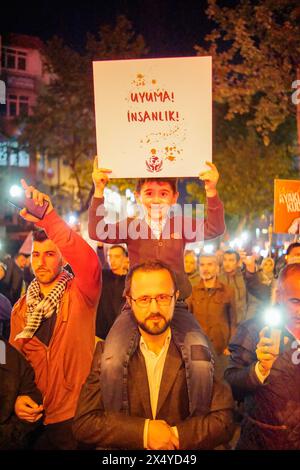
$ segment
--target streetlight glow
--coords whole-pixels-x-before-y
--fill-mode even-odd
[[[12,198],[16,198],[21,196],[23,192],[22,188],[20,186],[16,185],[12,185],[9,190],[9,193]]]
[[[241,240],[243,241],[247,241],[249,238],[249,232],[245,231],[241,234]]]
[[[214,245],[210,244],[206,245],[205,245],[203,249],[203,252],[206,254],[212,254],[214,250]]]

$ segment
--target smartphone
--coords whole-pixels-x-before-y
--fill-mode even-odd
[[[24,208],[24,207],[27,209],[28,213],[37,218],[40,220],[44,218],[46,212],[49,205],[49,202],[45,200],[43,201],[43,205],[41,206],[34,203],[33,199],[25,197],[20,197],[22,198],[17,198],[13,200],[8,200],[8,203],[20,210]]]
[[[273,340],[273,344],[271,353],[277,356],[277,354],[278,356],[280,351],[281,335],[281,329],[272,327],[269,326],[269,328],[265,335],[267,337]]]

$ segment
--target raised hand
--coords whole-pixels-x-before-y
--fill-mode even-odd
[[[95,191],[94,196],[97,197],[103,197],[104,188],[109,180],[109,175],[112,171],[110,169],[102,168],[98,168],[98,158],[96,155],[94,160],[93,167],[93,171],[92,175],[93,181],[95,187]]]
[[[38,205],[43,206],[44,202],[44,200],[48,201],[49,204],[47,209],[45,215],[49,214],[53,209],[53,206],[49,197],[49,196],[39,191],[34,187],[33,186],[29,186],[25,180],[21,179],[20,181],[22,186],[25,191],[25,194],[26,198],[31,198],[35,204],[36,205]],[[20,216],[27,220],[27,221],[35,223],[39,221],[39,219],[33,215],[29,214],[26,208],[23,208],[20,212]]]
[[[202,172],[199,175],[199,179],[203,180],[205,183],[205,190],[208,197],[212,197],[216,195],[216,186],[219,179],[219,173],[216,166],[211,162],[205,161],[206,165],[210,167],[210,169]]]

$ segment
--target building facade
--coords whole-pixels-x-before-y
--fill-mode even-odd
[[[35,155],[31,155],[18,146],[18,137],[22,131],[22,118],[32,114],[39,93],[43,85],[49,82],[49,76],[45,71],[43,60],[43,44],[39,38],[23,35],[10,34],[0,36],[0,79],[5,85],[5,103],[0,102],[0,239],[3,250],[10,251],[14,244],[23,240],[26,233],[26,226],[22,227],[22,223],[18,217],[16,211],[8,202],[10,188],[14,185],[19,183],[20,178],[26,178],[31,184],[36,184],[37,174],[37,160]]]

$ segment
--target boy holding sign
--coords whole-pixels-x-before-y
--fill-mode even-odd
[[[184,251],[186,243],[211,239],[223,234],[225,229],[223,205],[217,194],[216,186],[219,178],[218,170],[213,163],[206,162],[210,169],[200,173],[199,178],[205,182],[205,188],[207,199],[207,218],[203,220],[181,215],[169,216],[170,209],[177,201],[179,194],[177,190],[177,182],[175,178],[147,178],[138,180],[135,196],[143,210],[143,217],[134,219],[127,218],[114,224],[108,224],[104,222],[104,189],[108,181],[111,170],[103,168],[98,168],[98,160],[96,156],[94,164],[93,177],[95,192],[89,211],[89,235],[92,239],[112,244],[127,243],[130,266],[152,259],[158,259],[165,262],[175,271],[181,300],[187,298],[191,292],[191,286],[187,276],[184,271]]]

